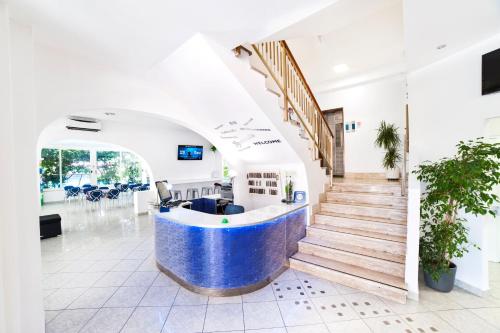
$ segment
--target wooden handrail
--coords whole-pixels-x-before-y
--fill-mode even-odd
[[[233,51],[236,57],[240,56],[242,51],[246,52],[249,55],[247,56],[251,56],[252,54],[252,52],[242,45],[240,45],[236,47],[233,49]]]
[[[335,144],[334,139],[334,135],[327,122],[316,100],[314,95],[296,61],[287,45],[284,41],[275,42],[275,41],[253,44],[252,47],[281,91],[284,100],[285,110],[284,120],[288,122],[288,113],[289,107],[297,117],[303,128],[313,143],[313,152],[316,158],[322,157],[327,166],[331,171],[331,175],[333,175],[333,163]]]
[[[318,110],[322,110],[321,109],[307,81],[293,55],[286,42],[285,40],[279,42],[283,44],[283,45],[289,56],[291,61],[293,62],[296,67],[298,71],[298,73],[301,77],[305,86],[305,87],[309,92],[314,103]],[[323,112],[320,112],[321,115],[324,121],[327,123],[327,121],[325,117],[324,116]],[[329,127],[328,126],[329,131],[333,138],[333,133]]]

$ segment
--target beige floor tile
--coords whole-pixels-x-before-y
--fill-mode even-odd
[[[471,309],[470,311],[477,315],[478,316],[483,319],[491,325],[498,329],[500,329],[500,308],[484,308],[480,309]]]
[[[448,323],[433,313],[416,313],[412,314],[400,315],[406,323],[417,332],[433,332],[452,333],[456,332],[456,329],[448,324]]]
[[[469,310],[453,310],[439,311],[435,313],[449,324],[455,328],[458,332],[465,333],[473,332],[480,333],[490,333],[499,332],[499,330],[495,328],[484,320]]]
[[[380,317],[372,318],[367,318],[363,320],[373,333],[409,333],[416,332],[398,316],[393,315],[391,316]]]
[[[244,303],[243,306],[245,329],[255,329],[272,328],[283,327],[284,325],[278,305],[274,300],[270,302],[266,302]]]

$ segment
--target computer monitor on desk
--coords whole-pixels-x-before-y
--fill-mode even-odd
[[[224,199],[233,200],[234,198],[233,190],[232,185],[231,183],[223,183],[221,186],[221,199]]]
[[[160,200],[160,204],[165,203],[172,200],[172,196],[171,192],[169,188],[171,185],[167,183],[169,182],[165,180],[163,181],[156,181],[155,183],[158,193]]]

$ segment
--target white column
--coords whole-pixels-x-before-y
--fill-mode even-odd
[[[44,331],[44,326],[41,281],[41,262],[38,217],[39,213],[36,154],[36,114],[34,104],[34,85],[33,42],[31,28],[19,24],[10,20],[7,6],[0,1],[0,107],[2,118],[0,122],[0,171],[3,189],[0,193],[0,332],[17,333],[31,332],[35,333]]]

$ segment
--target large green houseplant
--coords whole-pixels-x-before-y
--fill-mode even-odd
[[[399,179],[400,172],[397,164],[401,159],[401,155],[399,150],[401,142],[398,132],[398,127],[394,124],[389,124],[382,120],[377,130],[377,136],[375,142],[376,146],[385,150],[385,154],[382,163],[386,171],[386,179]]]
[[[492,191],[493,187],[500,183],[500,143],[486,143],[480,138],[465,142],[461,140],[457,146],[457,154],[451,158],[444,158],[434,163],[426,162],[418,166],[414,173],[425,185],[425,190],[421,199],[420,215],[421,219],[420,252],[420,261],[423,269],[426,284],[432,288],[442,291],[449,291],[453,288],[455,275],[457,269],[452,259],[461,257],[468,251],[469,243],[465,217],[459,217],[459,213],[463,212],[475,215],[490,215],[495,216],[495,212],[490,208],[498,198]]]

